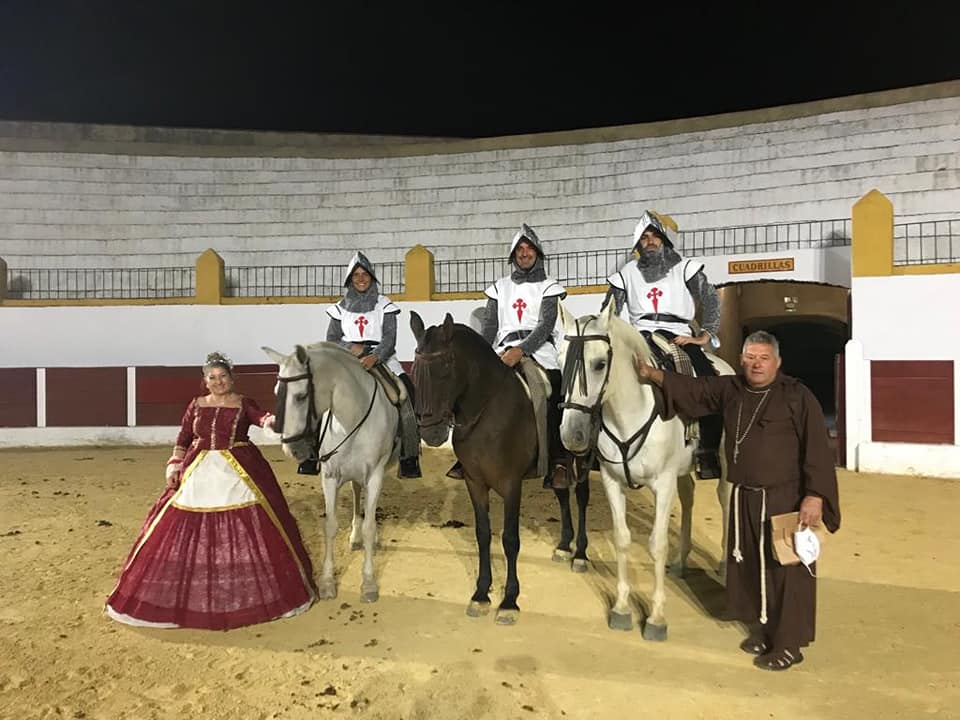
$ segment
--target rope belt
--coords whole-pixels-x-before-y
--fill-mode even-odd
[[[760,530],[759,550],[761,603],[760,620],[761,624],[767,624],[767,594],[765,550],[766,492],[765,488],[756,488],[735,484],[732,497],[734,508],[734,546],[732,554],[734,560],[739,564],[743,562],[743,554],[740,548],[741,535],[740,528],[739,496],[741,487],[748,491],[761,493]]]

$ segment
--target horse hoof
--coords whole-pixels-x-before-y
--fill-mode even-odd
[[[577,573],[586,573],[588,570],[588,560],[580,558],[574,558],[571,564],[571,568],[572,572]]]
[[[379,594],[378,590],[370,590],[362,592],[360,599],[362,603],[373,603],[379,601]]]
[[[519,610],[515,609],[498,609],[495,619],[495,624],[503,626],[511,626],[516,624],[519,618]]]
[[[491,604],[489,601],[485,602],[471,601],[466,610],[466,614],[470,617],[479,617],[487,615],[490,610]]]
[[[632,614],[628,612],[626,613],[621,613],[611,610],[608,617],[608,627],[613,630],[628,631],[632,630],[633,626],[632,621]]]
[[[572,559],[572,554],[569,550],[565,550],[560,548],[555,548],[553,552],[552,559],[555,562],[568,562]]]
[[[351,551],[359,551],[363,550],[364,547],[362,542],[352,542],[351,545]]]
[[[656,625],[648,622],[644,624],[642,631],[642,635],[645,640],[661,642],[667,639],[667,625]]]
[[[326,600],[335,599],[337,596],[337,588],[336,583],[331,581],[332,582],[321,582],[318,586],[317,598],[321,600]]]

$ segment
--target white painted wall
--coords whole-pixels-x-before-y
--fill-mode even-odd
[[[960,274],[935,274],[931,275],[909,275],[885,277],[854,277],[852,284],[852,326],[854,338],[862,343],[865,360],[960,360],[960,325],[955,308],[960,300]]]
[[[960,274],[854,277],[852,283],[852,320],[853,338],[847,343],[846,351],[847,468],[856,470],[960,478],[960,336],[954,308],[960,296]],[[954,364],[954,440],[952,445],[939,445],[872,442],[870,363],[876,360],[952,360]]]
[[[179,157],[139,154],[0,150],[0,255],[11,267],[188,266],[208,247],[217,248],[229,265],[344,263],[354,248],[371,249],[379,262],[398,260],[417,242],[435,249],[439,258],[495,255],[488,246],[504,247],[521,221],[535,225],[551,252],[626,246],[638,215],[648,206],[672,214],[683,230],[849,217],[852,203],[876,186],[893,201],[899,221],[955,217],[960,200],[960,96],[669,135],[614,141],[378,158],[259,157]]]
[[[240,364],[258,364],[271,362],[260,349],[264,344],[282,352],[291,352],[293,346],[325,339],[328,318],[322,304],[284,304],[242,306],[182,305],[81,307],[0,307],[0,367],[89,367],[163,365],[170,366],[201,366],[208,352],[219,349]],[[410,310],[416,310],[428,326],[442,322],[448,311],[458,323],[471,324],[471,312],[485,305],[485,301],[463,301],[401,303],[397,349],[399,360],[413,360],[415,343],[409,327]],[[603,295],[572,295],[564,302],[568,309],[579,315],[598,311]]]

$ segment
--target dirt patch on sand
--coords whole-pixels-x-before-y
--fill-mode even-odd
[[[381,549],[376,558],[382,599],[368,606],[359,602],[361,555],[348,550],[349,491],[342,496],[337,550],[340,597],[318,604],[300,617],[227,632],[143,630],[116,624],[102,615],[102,605],[148,508],[161,489],[168,448],[72,448],[0,452],[0,717],[21,720],[35,718],[174,719],[366,717],[371,718],[805,718],[960,718],[960,481],[840,473],[844,529],[828,541],[820,571],[818,638],[804,664],[780,675],[755,670],[737,647],[743,633],[737,625],[717,619],[723,599],[714,573],[721,531],[713,481],[698,485],[691,573],[668,583],[669,641],[646,643],[638,632],[608,631],[605,614],[616,584],[608,505],[597,481],[592,486],[590,572],[579,576],[549,559],[560,528],[554,496],[530,481],[525,489],[521,525],[521,620],[515,627],[496,627],[491,616],[471,620],[464,613],[477,570],[473,516],[463,484],[442,477],[453,458],[449,450],[426,451],[423,481],[387,480],[380,504]],[[275,446],[264,450],[272,462],[316,565],[322,558],[322,499],[316,480],[300,476]],[[632,494],[629,517],[635,541],[632,563],[638,606],[646,601],[653,581],[646,541],[652,517],[649,493]],[[498,538],[494,538],[495,595],[504,579]],[[501,526],[501,505],[494,503],[494,532]]]

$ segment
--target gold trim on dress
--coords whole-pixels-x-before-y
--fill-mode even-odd
[[[306,574],[298,554],[286,532],[275,513],[272,507],[260,490],[234,456],[230,450],[224,450],[220,453],[234,469],[253,494],[257,497],[258,502],[262,507],[286,544],[301,574],[302,579],[312,596],[312,585]]]

